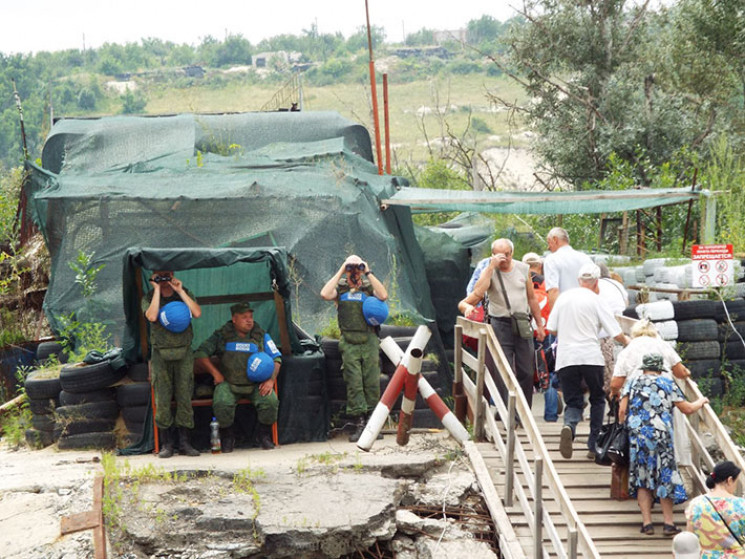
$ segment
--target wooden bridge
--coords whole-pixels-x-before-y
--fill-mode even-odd
[[[672,555],[672,539],[662,535],[662,517],[659,505],[653,507],[654,536],[640,535],[641,515],[635,499],[615,500],[610,499],[611,468],[597,465],[587,457],[586,441],[589,430],[589,421],[582,421],[577,427],[573,459],[565,460],[559,453],[559,436],[563,422],[550,423],[543,421],[541,396],[534,399],[534,410],[529,408],[491,328],[484,324],[458,318],[455,330],[454,389],[456,415],[463,420],[467,414],[474,427],[474,442],[466,442],[466,450],[497,528],[501,556],[507,559],[540,558],[620,558],[669,559]],[[691,497],[705,491],[701,465],[711,469],[715,462],[702,443],[698,433],[707,432],[713,436],[724,457],[745,469],[745,462],[709,405],[688,417],[687,425],[692,445],[692,466],[680,468],[689,481],[687,488]],[[507,404],[496,398],[496,412],[483,393],[497,394],[496,385],[484,367],[486,352],[490,352],[498,372],[509,392]],[[461,342],[463,333],[479,341],[476,357],[464,351]],[[701,395],[694,382],[677,381],[690,401]],[[685,525],[684,504],[675,506],[675,521],[680,528]]]

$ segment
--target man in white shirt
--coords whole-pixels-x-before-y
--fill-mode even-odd
[[[603,389],[604,361],[600,346],[600,333],[602,328],[615,339],[624,345],[630,343],[611,312],[598,295],[599,267],[590,262],[581,267],[577,276],[579,287],[563,292],[558,298],[551,312],[546,329],[557,336],[556,370],[559,377],[565,402],[564,425],[561,433],[560,452],[564,458],[572,458],[572,445],[575,435],[577,423],[581,420],[584,400],[581,385],[583,379],[590,391],[590,435],[587,442],[589,458],[594,458],[595,442],[602,423],[605,410],[605,393]]]
[[[554,227],[549,232],[547,236],[548,249],[552,252],[544,259],[543,270],[546,290],[548,294],[549,306],[552,308],[559,294],[567,290],[578,286],[578,271],[584,265],[592,262],[589,256],[573,249],[570,245],[568,232],[561,227]]]

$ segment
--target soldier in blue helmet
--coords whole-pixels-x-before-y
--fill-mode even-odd
[[[184,312],[195,318],[201,317],[201,309],[194,297],[170,271],[160,270],[152,273],[149,282],[153,289],[143,296],[141,307],[150,325],[151,362],[151,382],[153,386],[156,410],[155,423],[159,430],[160,458],[170,458],[174,451],[174,441],[170,433],[170,427],[175,424],[178,429],[180,454],[197,457],[200,453],[191,445],[189,431],[194,428],[193,410],[191,404],[194,380],[193,373],[194,359],[191,347],[193,332],[190,319]],[[176,400],[175,417],[171,410],[171,400]],[[170,321],[168,314],[174,308],[176,312]],[[178,308],[183,303],[188,309]]]
[[[281,366],[281,354],[270,336],[254,321],[253,310],[247,302],[231,305],[231,319],[200,345],[195,354],[196,363],[199,369],[212,375],[215,385],[213,400],[214,414],[220,426],[223,453],[232,452],[235,445],[234,420],[237,401],[242,398],[248,398],[256,409],[258,422],[257,438],[261,447],[266,450],[274,448],[271,432],[271,427],[277,420],[279,402],[273,387]],[[261,362],[256,368],[256,355],[262,353],[268,355],[273,361],[273,370],[269,376],[261,374],[255,376],[263,367]],[[217,357],[217,366],[211,359]]]
[[[351,255],[344,262],[336,273],[326,283],[320,293],[322,299],[336,302],[341,338],[339,344],[342,360],[343,374],[347,389],[347,414],[355,419],[355,431],[349,438],[350,442],[356,442],[363,432],[368,416],[376,406],[380,398],[379,340],[374,326],[368,323],[363,312],[363,303],[367,297],[373,296],[382,301],[388,298],[387,290],[366,263],[358,255]]]

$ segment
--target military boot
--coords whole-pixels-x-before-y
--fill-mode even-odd
[[[171,436],[170,429],[158,428],[160,449],[158,456],[160,458],[169,458],[173,456],[174,451],[173,444],[174,444]]]
[[[191,444],[190,439],[190,433],[188,428],[184,427],[179,427],[179,452],[181,455],[192,456],[199,456],[200,452],[194,448]]]
[[[366,415],[361,415],[356,418],[355,425],[355,430],[348,438],[349,442],[357,442],[360,438],[363,432],[366,425]]]
[[[273,426],[259,423],[257,427],[257,437],[260,447],[265,450],[269,450],[275,448],[275,446],[272,437],[272,427]]]
[[[233,452],[235,445],[235,438],[234,429],[232,425],[224,428],[220,428],[221,448],[221,453],[229,453]]]

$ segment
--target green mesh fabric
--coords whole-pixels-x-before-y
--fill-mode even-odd
[[[53,328],[59,329],[61,315],[79,311],[81,290],[69,265],[80,251],[95,253],[94,265],[105,264],[99,275],[94,300],[94,318],[107,324],[116,344],[122,346],[126,319],[123,307],[123,265],[125,252],[138,246],[159,249],[208,248],[220,249],[282,247],[287,256],[286,283],[294,320],[309,332],[319,332],[335,314],[333,305],[320,299],[318,292],[348,254],[358,253],[387,285],[397,300],[397,308],[423,322],[434,318],[421,249],[415,240],[409,208],[396,207],[381,211],[381,200],[393,196],[402,179],[378,175],[372,157],[369,136],[364,128],[333,113],[294,112],[223,115],[181,115],[162,117],[115,117],[86,120],[67,119],[56,122],[43,149],[41,167],[29,163],[25,189],[33,219],[44,236],[52,258],[52,275],[44,305]],[[199,273],[188,260],[179,262],[180,277],[196,297],[223,293],[238,294],[265,287],[252,283],[250,269],[228,274],[218,282],[213,271]],[[212,319],[203,321],[211,328]]]
[[[680,203],[699,199],[701,195],[707,196],[709,191],[698,191],[692,192],[690,188],[680,188],[609,191],[548,192],[471,191],[409,188],[399,190],[391,199],[383,200],[386,204],[410,207],[413,213],[422,213],[448,211],[523,214],[544,214],[549,215],[595,213],[612,213]]]

